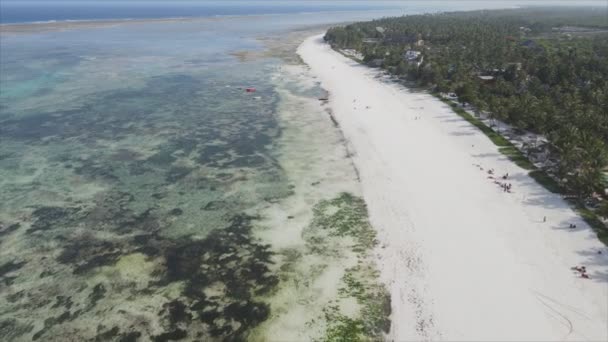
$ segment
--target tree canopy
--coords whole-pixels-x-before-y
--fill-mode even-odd
[[[605,186],[603,176],[608,160],[608,18],[605,8],[524,8],[520,9],[460,12],[404,16],[351,24],[330,29],[324,38],[336,49],[357,49],[364,57],[364,62],[383,60],[382,67],[395,74],[434,90],[457,93],[460,102],[469,103],[478,109],[490,112],[492,116],[520,128],[545,135],[558,155],[559,164],[553,172],[568,190],[584,197],[595,191],[602,192]],[[406,59],[403,54],[409,50],[420,51],[420,57],[414,61]]]

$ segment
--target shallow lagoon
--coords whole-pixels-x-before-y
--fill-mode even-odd
[[[352,334],[376,338],[389,328],[390,299],[377,281],[370,253],[375,241],[344,141],[317,98],[324,93],[304,67],[293,62],[296,42],[309,32],[301,25],[331,20],[296,17],[268,22],[261,17],[137,23],[3,35],[1,52],[0,133],[0,335],[12,340],[204,340],[331,339]],[[249,85],[257,88],[255,94],[243,91]],[[238,58],[240,51],[251,57]]]
[[[366,11],[202,19],[2,26],[0,48],[0,336],[14,341],[151,340],[338,340],[379,339],[390,327],[390,297],[378,282],[372,254],[376,245],[347,146],[324,105],[316,99],[326,94],[293,54],[298,43],[305,37],[322,31],[323,24],[401,14],[397,12]],[[408,13],[433,10],[428,4],[409,4]],[[245,93],[244,87],[256,86],[256,93]]]

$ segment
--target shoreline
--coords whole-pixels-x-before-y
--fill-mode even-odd
[[[309,95],[320,90],[302,63],[287,64],[281,66],[272,77],[276,85],[279,98],[277,110],[281,132],[274,155],[284,171],[294,193],[278,202],[267,206],[260,211],[261,219],[255,234],[261,241],[270,245],[277,261],[274,270],[282,280],[272,295],[267,298],[271,313],[269,318],[253,331],[249,338],[256,341],[276,340],[303,341],[322,339],[326,337],[329,329],[338,323],[326,317],[325,313],[334,305],[356,316],[365,306],[343,291],[349,291],[349,283],[344,281],[349,277],[370,283],[376,279],[360,272],[354,272],[353,268],[359,265],[373,266],[370,247],[363,250],[356,249],[355,236],[337,236],[326,231],[336,229],[335,222],[320,228],[320,222],[335,221],[326,207],[330,203],[343,202],[339,199],[345,194],[351,194],[355,200],[360,198],[361,190],[352,163],[345,148],[340,131],[331,124],[323,109],[318,107],[317,98]]]
[[[502,155],[489,139],[439,100],[429,94],[417,93],[375,80],[376,71],[360,65],[330,49],[318,35],[307,39],[297,50],[330,95],[329,104],[354,154],[353,159],[361,176],[364,198],[368,206],[372,225],[377,229],[381,247],[376,251],[383,280],[391,292],[393,313],[390,339],[401,340],[437,339],[456,340],[554,340],[607,339],[608,333],[605,328],[608,312],[601,304],[608,300],[605,288],[608,281],[608,253],[591,228],[557,195],[549,192],[531,178],[527,172]],[[508,171],[514,192],[505,194],[489,177],[487,169],[495,169],[497,177]],[[587,265],[592,279],[580,279],[569,268],[578,265]],[[574,231],[567,228],[570,221],[578,226]]]

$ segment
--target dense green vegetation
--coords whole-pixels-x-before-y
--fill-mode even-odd
[[[542,134],[548,139],[549,161],[546,171],[556,179],[560,188],[580,199],[587,198],[595,192],[603,195],[605,184],[603,173],[608,165],[608,20],[606,9],[590,8],[526,8],[522,9],[462,12],[406,16],[359,23],[329,29],[325,38],[335,49],[355,49],[364,56],[364,61],[381,67],[396,75],[437,92],[455,93],[460,101],[518,128]],[[522,166],[531,170],[533,166],[512,148],[503,151]],[[502,139],[496,133],[474,120],[469,120],[493,139]],[[414,56],[405,53],[415,51]],[[499,146],[511,146],[502,142]]]

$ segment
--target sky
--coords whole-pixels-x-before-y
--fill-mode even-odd
[[[285,4],[292,2],[328,3],[345,2],[357,2],[380,3],[406,3],[411,1],[405,0],[385,0],[381,1],[367,0],[246,0],[248,1],[240,0],[178,0],[174,1],[168,0],[2,0],[2,2],[25,3],[112,3],[131,3],[135,2],[144,3],[151,3],[149,2],[173,4],[184,3],[213,3],[240,2],[244,3],[259,2],[273,2]],[[434,2],[469,2],[473,1],[492,2],[510,2],[535,4],[550,3],[568,3],[572,5],[577,5],[581,3],[590,3],[606,4],[607,0],[586,0],[582,1],[574,0],[502,0],[498,1],[494,0],[467,0],[463,1],[459,0],[427,0]],[[423,2],[420,0],[410,0],[414,2]]]
[[[147,4],[158,6],[169,6],[178,7],[182,5],[192,6],[198,4],[204,4],[205,6],[214,5],[231,4],[229,5],[241,4],[251,6],[256,3],[263,3],[267,5],[275,3],[283,6],[291,4],[326,5],[333,5],[349,3],[355,5],[362,5],[367,4],[377,6],[389,5],[390,6],[397,6],[402,5],[407,6],[408,2],[422,3],[427,2],[437,5],[437,3],[469,3],[473,2],[494,3],[499,3],[523,6],[529,5],[536,6],[549,6],[553,5],[566,6],[591,6],[608,7],[608,0],[463,0],[383,0],[379,1],[369,0],[173,0],[66,0],[0,0],[0,5],[9,6],[34,6],[38,5],[53,6],[82,5],[100,6],[107,5],[118,6],[116,5],[143,6]]]

